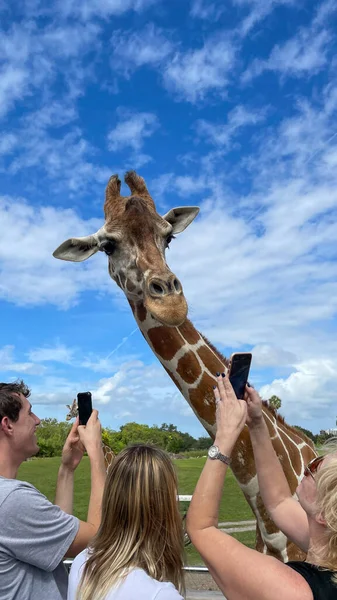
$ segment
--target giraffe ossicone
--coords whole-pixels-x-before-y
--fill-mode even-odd
[[[162,217],[158,214],[153,200],[142,177],[130,170],[124,178],[132,194],[125,197],[120,195],[121,183],[118,175],[111,176],[107,186],[104,208],[105,222],[100,231],[86,237],[67,239],[53,253],[55,258],[77,262],[87,259],[100,250],[108,256],[108,269],[110,276],[124,292],[143,336],[210,436],[215,438],[215,405],[213,391],[215,373],[227,370],[228,362],[204,336],[198,332],[187,318],[187,304],[180,281],[166,264],[165,251],[176,234],[183,232],[199,213],[199,207],[191,206],[174,208]],[[237,442],[232,455],[232,471],[257,519],[256,546],[258,550],[275,556],[283,561],[303,558],[303,553],[278,530],[267,514],[260,495],[248,429],[245,427]],[[316,454],[312,442],[303,434],[287,424],[270,407],[264,406],[264,415],[274,447],[280,459],[293,495],[304,472],[305,464]]]

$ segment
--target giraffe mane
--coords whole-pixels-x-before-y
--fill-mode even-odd
[[[263,405],[266,410],[273,416],[280,425],[282,425],[302,439],[311,447],[315,449],[313,441],[303,432],[299,432],[295,427],[288,424],[283,416],[279,414],[275,408],[269,404],[268,400],[262,400]],[[225,365],[227,368],[229,364],[229,360],[223,355],[219,351],[203,334],[199,332],[204,341],[205,341],[212,350]]]
[[[225,356],[221,354],[217,348],[201,333],[199,331],[199,333],[202,338],[211,349],[217,356],[220,360],[220,361],[224,363],[228,369],[229,361]]]
[[[315,446],[313,442],[303,431],[299,431],[296,427],[288,424],[285,419],[282,415],[278,413],[277,409],[269,404],[268,400],[262,400],[263,405],[272,415],[277,421],[281,425],[282,425],[302,439],[311,447],[315,450]]]

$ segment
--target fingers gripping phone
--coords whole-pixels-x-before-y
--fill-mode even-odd
[[[92,396],[90,392],[85,392],[81,393],[78,393],[77,396],[78,411],[79,419],[79,425],[86,425],[89,419],[92,412]]]
[[[243,399],[248,378],[252,359],[252,353],[233,353],[230,360],[230,364],[229,379],[236,395],[238,399]]]

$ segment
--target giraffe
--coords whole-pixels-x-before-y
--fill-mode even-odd
[[[98,251],[104,252],[108,257],[108,269],[110,276],[124,292],[142,334],[152,350],[174,383],[185,398],[201,423],[214,440],[216,431],[213,388],[216,372],[228,372],[228,361],[193,325],[187,317],[188,308],[181,283],[166,263],[165,252],[175,235],[181,233],[192,222],[199,212],[199,207],[189,206],[174,208],[162,217],[158,213],[143,178],[130,170],[124,177],[132,195],[125,197],[120,195],[121,182],[118,175],[113,175],[107,184],[104,207],[105,223],[95,234],[84,237],[67,239],[54,251],[53,256],[59,259],[76,262],[86,260]],[[260,495],[248,428],[244,427],[232,453],[232,471],[245,497],[256,517],[256,549],[276,557],[282,561],[304,559],[304,553],[282,534],[268,516]],[[273,445],[282,465],[293,495],[299,482],[303,476],[306,463],[316,454],[312,442],[306,436],[290,426],[265,403],[263,411]]]
[[[102,447],[103,451],[106,470],[108,472],[110,466],[115,456],[115,455],[111,448],[106,444],[102,442]],[[66,421],[69,421],[74,418],[78,417],[78,410],[77,399],[75,398],[71,405],[66,405],[68,412],[66,416]]]

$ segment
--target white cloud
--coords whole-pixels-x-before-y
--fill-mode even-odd
[[[61,344],[59,344],[53,347],[43,347],[39,348],[31,349],[28,354],[29,359],[34,362],[50,362],[71,363],[74,357],[75,349],[67,347]]]
[[[120,119],[115,128],[111,130],[108,136],[108,147],[110,151],[117,152],[124,148],[131,148],[136,152],[140,150],[144,143],[144,139],[152,136],[159,126],[158,120],[155,114],[146,112],[136,113],[132,113],[128,111],[120,111],[119,112]]]
[[[33,207],[19,198],[2,197],[0,201],[0,275],[1,279],[0,290],[0,297],[20,305],[38,305],[49,303],[65,308],[75,303],[81,290],[111,289],[107,274],[107,262],[101,253],[86,263],[79,265],[56,260],[51,254],[61,242],[75,235],[85,235],[96,232],[102,222],[94,219],[82,221],[72,209],[56,209],[52,207]]]
[[[245,83],[248,82],[253,78],[268,70],[277,72],[290,76],[301,76],[306,75],[311,77],[321,70],[327,64],[327,55],[331,38],[330,34],[325,30],[313,36],[311,31],[303,30],[293,38],[280,45],[276,45],[273,49],[267,61],[255,59],[243,75],[241,80]]]
[[[98,26],[93,24],[83,25],[79,24],[59,26],[57,24],[47,25],[39,29],[31,19],[19,24],[14,24],[10,29],[1,31],[0,42],[0,61],[2,61],[0,83],[0,99],[1,111],[0,116],[4,116],[18,101],[22,101],[27,95],[32,95],[38,90],[40,94],[44,92],[43,85],[52,85],[58,75],[73,86],[82,78],[82,70],[77,62],[78,58],[95,49],[99,30]],[[67,63],[67,69],[63,68],[65,59]]]
[[[4,138],[4,146],[0,155],[12,154],[3,170],[13,175],[24,169],[37,169],[50,179],[56,192],[65,188],[72,193],[78,193],[84,190],[88,190],[88,186],[96,182],[103,184],[107,181],[111,174],[111,169],[94,163],[95,150],[84,137],[79,127],[71,127],[71,123],[77,119],[77,112],[69,99],[62,102],[52,102],[22,118],[21,122],[15,130]],[[57,130],[65,125],[69,126],[66,133],[60,136]]]
[[[56,9],[64,15],[79,17],[84,20],[92,19],[93,17],[108,18],[112,16],[118,16],[130,11],[140,12],[161,1],[159,0],[87,0],[78,4],[77,0],[58,0],[56,4]]]
[[[138,359],[119,364],[111,376],[97,380],[91,380],[81,377],[81,381],[71,380],[64,377],[50,376],[45,376],[41,382],[35,382],[32,388],[32,403],[58,411],[59,418],[64,419],[67,412],[66,405],[71,403],[79,390],[87,389],[91,391],[94,407],[98,409],[100,418],[103,425],[115,426],[133,420],[142,423],[148,423],[173,421],[179,415],[183,417],[191,417],[195,421],[194,414],[188,404],[177,390],[167,374],[159,364],[146,364]]]
[[[329,57],[332,35],[329,29],[328,17],[337,10],[336,4],[332,2],[328,0],[319,5],[311,24],[307,27],[301,27],[294,36],[281,44],[276,44],[272,50],[268,59],[264,60],[255,58],[242,76],[243,84],[248,82],[265,71],[273,71],[278,73],[282,76],[288,76],[297,77],[304,76],[311,77],[322,70],[327,64]]]
[[[81,130],[70,125],[78,118],[75,102],[82,93],[86,80],[93,75],[92,70],[96,60],[95,53],[99,46],[99,36],[101,31],[97,24],[91,23],[59,24],[55,19],[51,24],[47,19],[45,25],[38,27],[31,17],[14,24],[0,35],[0,117],[4,116],[20,102],[29,96],[29,103],[22,107],[21,114],[9,131],[2,132],[0,147],[0,170],[13,175],[24,169],[33,168],[39,171],[39,179],[41,184],[41,172],[55,183],[52,191],[61,191],[66,187],[75,193],[88,188],[89,183],[102,182],[107,180],[111,171],[93,162],[93,157],[97,151],[84,137]],[[68,124],[66,132],[61,135],[55,130]],[[91,53],[90,63],[87,65],[86,57],[87,52]],[[57,90],[53,87],[57,81]]]
[[[164,31],[153,24],[149,22],[141,32],[120,30],[115,32],[110,40],[113,48],[112,67],[122,71],[128,77],[131,71],[135,69],[146,65],[153,66],[157,66],[172,53],[174,46],[172,42],[166,36]]]
[[[141,422],[141,416],[143,412],[156,408],[156,412],[164,411],[169,414],[193,415],[192,411],[175,387],[162,367],[157,364],[146,365],[140,360],[126,363],[111,377],[99,380],[96,385],[91,391],[98,406],[112,405],[117,412],[113,415],[116,419],[120,414],[121,409],[127,412],[128,416],[133,415]]]
[[[224,11],[225,7],[219,3],[215,2],[211,2],[208,0],[192,0],[190,13],[192,17],[209,20],[217,20]]]
[[[202,120],[197,121],[195,127],[197,134],[200,138],[204,139],[217,146],[223,146],[228,149],[232,146],[233,139],[244,127],[256,125],[265,119],[266,110],[257,109],[255,110],[251,110],[242,105],[237,105],[233,110],[228,113],[226,125]]]
[[[254,27],[258,23],[269,15],[273,10],[279,6],[296,6],[296,0],[232,0],[233,4],[242,7],[248,6],[250,10],[249,14],[244,18],[239,28],[240,35],[246,36]]]
[[[14,134],[10,133],[5,133],[1,136],[0,143],[0,155],[3,155],[10,154],[18,143],[18,139],[17,138]]]
[[[18,374],[42,375],[46,369],[43,365],[35,364],[32,362],[19,362],[15,361],[14,354],[14,346],[8,345],[0,348],[0,372],[14,372]]]
[[[204,98],[208,92],[215,91],[225,93],[229,80],[230,75],[234,69],[236,61],[236,55],[234,43],[227,35],[224,34],[215,38],[209,38],[201,49],[197,49],[189,50],[184,53],[179,52],[167,63],[163,73],[165,86],[176,94],[181,98],[194,103]]]
[[[48,52],[53,56],[66,59],[70,59],[82,55],[87,52],[92,51],[95,46],[99,46],[99,35],[102,33],[100,27],[96,24],[91,23],[84,25],[77,23],[76,25],[48,26],[43,32],[39,40],[40,49]]]
[[[295,372],[285,379],[276,379],[271,384],[263,386],[260,391],[263,398],[269,398],[274,394],[280,397],[282,401],[281,413],[286,413],[290,421],[299,425],[299,420],[303,420],[307,421],[314,431],[317,431],[316,423],[318,419],[322,419],[322,415],[331,415],[331,419],[330,423],[331,427],[335,427],[336,410],[337,363],[335,359],[324,357],[314,360],[308,360],[298,364]]]
[[[28,73],[23,69],[17,68],[10,65],[5,65],[0,72],[0,117],[4,116],[14,105],[16,100],[20,99],[23,95],[27,88],[28,80]]]
[[[297,361],[296,355],[291,352],[286,351],[281,348],[267,344],[259,344],[252,348],[253,361],[252,363],[254,368],[277,367],[293,367]]]

